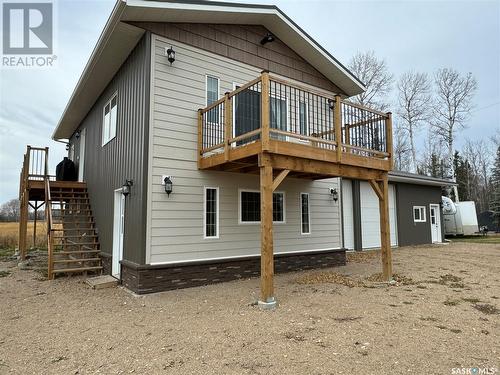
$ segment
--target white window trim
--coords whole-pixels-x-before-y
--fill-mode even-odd
[[[221,98],[220,91],[220,78],[217,76],[209,74],[205,74],[205,105],[208,106],[208,78],[212,78],[217,80],[217,99],[219,99]]]
[[[241,225],[256,225],[261,223],[261,221],[242,221],[241,197],[241,193],[244,192],[256,192],[260,194],[260,190],[242,188],[244,189],[238,189],[238,224]],[[286,224],[286,193],[283,191],[275,191],[272,193],[281,194],[283,195],[283,221],[274,221],[273,219],[273,224]]]
[[[413,206],[412,214],[413,216],[413,221],[416,222],[426,222],[426,207],[424,206]],[[417,208],[420,212],[422,214],[422,210],[423,212],[423,218],[422,215],[420,219],[416,219],[415,216],[415,211]]]
[[[311,233],[311,226],[310,199],[310,195],[309,193],[301,192],[299,195],[299,199],[300,217],[300,229],[301,235],[310,235]],[[302,201],[302,197],[303,195],[307,195],[308,207],[309,232],[303,232],[303,222]]]
[[[111,104],[112,100],[116,97],[117,98],[118,91],[115,91],[111,96],[109,100],[103,105],[102,114],[101,138],[102,144],[101,146],[105,146],[107,144],[116,137],[117,130],[118,124],[118,98],[116,101],[117,112],[115,128],[115,135],[107,140],[104,139],[105,131],[105,109],[109,104],[110,110],[110,117],[111,115]]]
[[[205,186],[204,185],[203,192],[203,238],[208,240],[213,239],[219,239],[219,187]],[[206,233],[206,193],[208,189],[212,189],[216,190],[216,235],[214,236],[207,236]]]

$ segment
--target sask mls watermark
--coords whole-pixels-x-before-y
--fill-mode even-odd
[[[41,67],[49,67],[53,66],[57,58],[54,54],[54,7],[52,2],[3,2],[2,7],[2,67],[22,68]]]

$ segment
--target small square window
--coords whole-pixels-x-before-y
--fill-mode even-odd
[[[424,206],[414,206],[413,209],[413,214],[414,222],[426,222],[426,211]]]

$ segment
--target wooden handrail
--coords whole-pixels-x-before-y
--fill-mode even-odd
[[[52,224],[53,220],[52,215],[51,199],[50,186],[50,180],[48,176],[45,179],[45,205],[47,233],[47,240],[48,262],[48,276],[49,280],[53,278],[53,247],[52,228]]]
[[[325,139],[312,136],[308,136],[296,133],[285,131],[278,129],[271,128],[270,131],[271,133],[276,134],[287,136],[293,138],[295,138],[314,142],[319,143],[327,144],[329,145],[336,146],[337,142],[333,140],[327,140]]]
[[[371,108],[365,107],[356,103],[346,100],[342,100],[343,103],[350,106],[366,111],[373,112],[371,113],[377,114],[385,118],[387,118],[388,117],[387,113],[382,112]]]

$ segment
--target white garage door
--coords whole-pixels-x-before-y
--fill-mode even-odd
[[[354,226],[353,207],[352,184],[352,180],[342,180],[342,207],[343,215],[342,219],[343,223],[344,243],[344,247],[348,249],[354,249]]]
[[[363,248],[376,248],[380,247],[379,201],[377,196],[368,182],[360,182],[361,208],[362,241]],[[390,226],[391,246],[397,246],[396,208],[395,189],[393,185],[389,185],[389,208]]]

